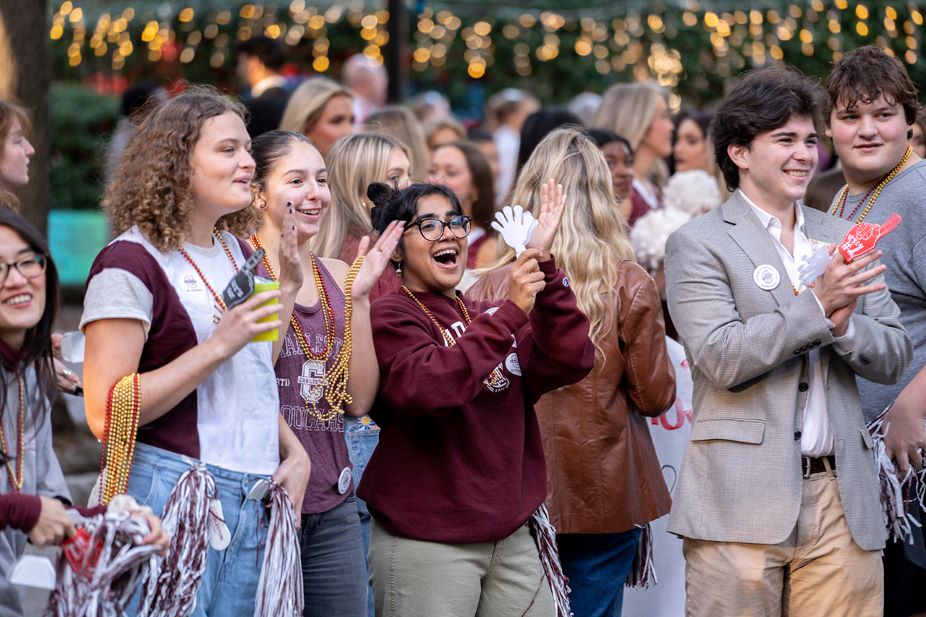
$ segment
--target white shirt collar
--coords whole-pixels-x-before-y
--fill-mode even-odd
[[[282,75],[273,75],[264,78],[257,82],[251,89],[251,96],[255,98],[260,96],[269,89],[276,87],[284,87],[286,80]]]
[[[767,230],[773,227],[781,230],[781,220],[761,208],[751,201],[741,189],[735,190],[740,196],[752,209],[762,224]],[[795,209],[795,229],[803,231],[805,222],[803,209],[796,201],[793,205]]]

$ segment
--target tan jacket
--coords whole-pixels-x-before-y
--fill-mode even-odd
[[[654,281],[639,265],[627,259],[619,264],[620,273],[615,291],[617,314],[613,319],[614,327],[603,342],[604,363],[597,359],[592,373],[580,382],[544,395],[535,407],[540,425],[547,467],[548,507],[557,531],[563,533],[618,533],[649,522],[667,513],[670,508],[670,498],[650,436],[647,416],[656,417],[675,401],[675,377],[665,344],[665,332],[659,296]],[[510,266],[486,274],[466,294],[473,299],[500,299],[507,295]]]

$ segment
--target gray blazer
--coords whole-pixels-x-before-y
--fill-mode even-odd
[[[899,311],[887,290],[861,298],[852,319],[855,330],[853,350],[844,353],[832,345],[831,322],[824,317],[811,291],[795,296],[772,238],[738,191],[719,208],[683,226],[668,238],[665,263],[669,310],[686,350],[694,382],[692,435],[674,495],[669,531],[688,538],[716,541],[774,544],[784,541],[796,525],[802,496],[800,436],[807,393],[807,351],[819,346],[827,391],[828,412],[834,437],[838,482],[848,524],[856,543],[864,550],[882,549],[886,537],[871,439],[864,421],[854,375],[879,383],[893,383],[900,377],[911,356],[912,342],[898,321]],[[838,243],[852,225],[841,219],[804,207],[805,233],[810,239]],[[770,291],[759,288],[752,276],[759,265],[772,265],[781,275],[781,282]]]

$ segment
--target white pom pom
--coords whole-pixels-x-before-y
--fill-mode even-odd
[[[666,242],[670,234],[693,218],[688,213],[669,207],[657,210],[653,210],[637,220],[630,233],[630,239],[635,251],[638,262],[652,274],[656,274],[664,260]]]
[[[668,181],[663,191],[663,204],[668,208],[673,208],[687,213],[692,216],[698,216],[705,213],[718,206],[722,200],[716,179],[703,170],[693,170],[675,173]]]

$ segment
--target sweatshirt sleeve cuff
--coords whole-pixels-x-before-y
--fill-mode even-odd
[[[555,259],[552,254],[550,259],[538,262],[539,269],[544,273],[545,281],[549,282],[553,277],[557,274],[558,270],[555,263]]]
[[[515,303],[510,300],[505,300],[505,302],[499,306],[492,316],[492,318],[501,320],[508,328],[513,333],[517,332],[522,326],[528,323],[528,316]]]
[[[0,499],[0,521],[6,521],[7,526],[18,529],[26,533],[30,532],[38,522],[41,514],[42,505],[40,497],[36,495],[18,494],[3,495]]]

